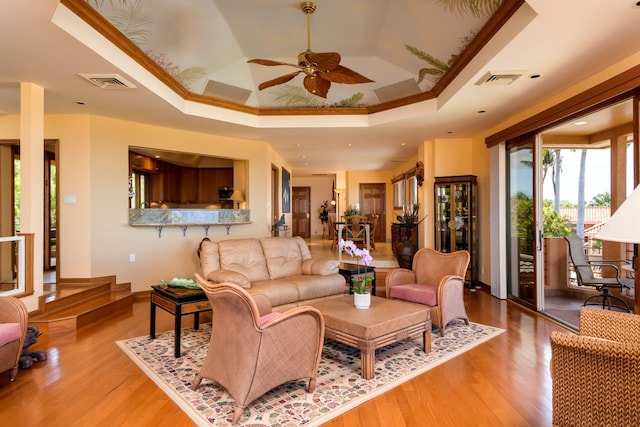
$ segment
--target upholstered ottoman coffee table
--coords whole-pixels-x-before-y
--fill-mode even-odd
[[[352,347],[360,349],[361,369],[361,374],[364,379],[373,379],[375,372],[375,350],[382,347],[408,338],[419,333],[423,333],[423,350],[427,353],[431,351],[431,332],[430,309],[424,305],[372,296],[370,309],[355,309],[353,302],[353,295],[346,295],[341,297],[324,300],[307,305],[315,307],[323,314],[325,322],[325,338],[331,339]]]

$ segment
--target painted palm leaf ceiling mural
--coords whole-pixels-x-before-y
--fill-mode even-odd
[[[302,4],[293,0],[256,0],[252,1],[218,0],[86,0],[87,4],[134,44],[180,85],[191,93],[261,109],[288,108],[340,108],[373,106],[409,97],[429,94],[501,6],[501,0],[316,0],[317,9],[307,17],[301,9]],[[339,52],[341,64],[373,81],[359,84],[332,84],[325,97],[317,96],[304,89],[303,74],[259,91],[260,82],[277,80],[279,76],[296,71],[284,66],[264,66],[247,62],[254,58],[265,58],[269,61],[297,65],[298,57],[310,45],[314,52]]]

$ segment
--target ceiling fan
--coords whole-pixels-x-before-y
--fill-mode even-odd
[[[264,59],[253,59],[246,62],[269,66],[289,65],[300,70],[262,83],[257,87],[261,90],[288,82],[301,73],[305,73],[304,86],[308,92],[321,97],[326,98],[332,82],[346,84],[353,84],[374,82],[368,78],[346,67],[339,65],[341,58],[340,54],[336,52],[315,53],[311,51],[310,42],[310,16],[316,9],[316,3],[309,1],[301,2],[301,9],[307,16],[307,50],[298,55],[298,64],[288,63]]]

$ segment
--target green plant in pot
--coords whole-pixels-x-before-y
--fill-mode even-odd
[[[346,217],[356,215],[360,215],[360,211],[358,207],[357,206],[355,207],[351,205],[348,205],[347,209],[344,212],[344,216]]]
[[[320,206],[318,209],[319,218],[323,224],[327,222],[328,222],[329,214],[329,205],[328,201],[324,201]]]

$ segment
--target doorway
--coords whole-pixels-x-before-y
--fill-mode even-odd
[[[279,218],[279,202],[280,198],[279,181],[279,171],[278,167],[272,164],[271,167],[271,231],[273,235],[277,235],[277,231],[274,225],[278,222]]]
[[[43,209],[44,222],[43,239],[44,237],[43,254],[43,266],[44,272],[54,272],[53,281],[55,283],[55,273],[57,262],[57,233],[57,159],[56,152],[57,144],[53,143],[46,143],[44,155],[44,211]],[[51,274],[46,274],[47,279],[46,282],[51,283]]]
[[[385,207],[386,195],[386,184],[382,183],[361,183],[359,187],[360,198],[359,196],[360,210],[362,215],[379,215],[378,221],[373,231],[372,238],[374,242],[386,242],[386,211]]]
[[[59,172],[58,163],[58,144],[56,140],[45,140],[43,144],[44,168],[43,175],[43,283],[48,284],[56,284],[59,261],[60,245],[58,223],[59,215],[58,202],[59,198],[58,183]],[[21,165],[20,154],[20,140],[10,140],[2,143],[6,155],[10,155],[10,161],[5,163],[11,167],[11,173],[3,175],[1,187],[12,192],[11,203],[3,203],[0,215],[12,219],[2,234],[13,235],[21,232],[20,220],[21,194],[20,169]]]
[[[299,236],[305,238],[310,238],[311,235],[310,230],[310,205],[311,191],[310,187],[292,187],[292,236]]]

